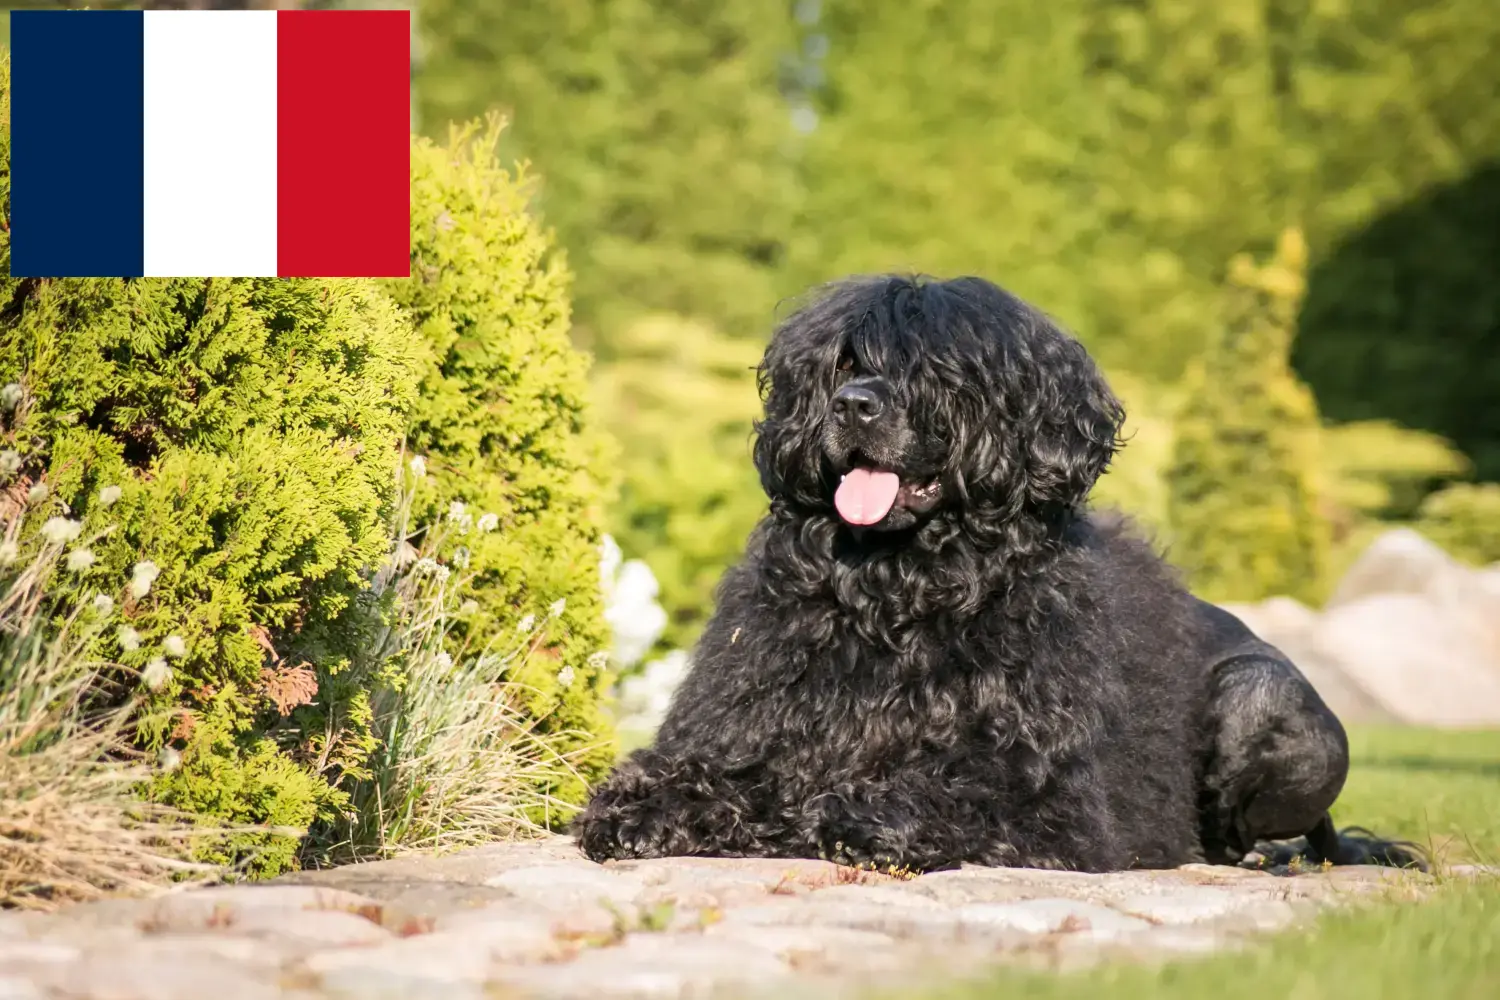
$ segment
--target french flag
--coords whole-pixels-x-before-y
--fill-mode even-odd
[[[406,10],[252,11],[12,11],[11,274],[30,277],[233,276],[398,277],[410,274],[410,14]]]

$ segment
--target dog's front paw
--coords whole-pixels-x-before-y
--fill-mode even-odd
[[[907,848],[906,841],[899,824],[893,823],[866,807],[841,799],[830,797],[820,803],[814,829],[815,845],[820,858],[838,864],[862,869],[883,871],[920,867]]]
[[[573,823],[572,832],[585,856],[597,862],[618,859],[640,859],[672,856],[673,830],[662,810],[643,800],[612,801],[610,796],[600,794]]]

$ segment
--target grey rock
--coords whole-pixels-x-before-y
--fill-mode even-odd
[[[312,974],[324,977],[355,968],[389,973],[394,976],[437,983],[483,983],[490,973],[492,962],[487,948],[475,947],[474,941],[463,933],[441,932],[400,939],[377,947],[333,949],[315,952],[303,960],[302,967]]]
[[[1400,593],[1371,595],[1329,608],[1314,632],[1314,648],[1322,655],[1334,660],[1391,713],[1408,722],[1442,726],[1464,726],[1500,723],[1500,643],[1457,605],[1429,595]]]
[[[715,987],[743,988],[752,984],[760,986],[790,974],[788,963],[750,944],[694,935],[632,935],[618,947],[585,950],[568,964],[512,967],[497,970],[496,982],[520,987],[541,997],[596,997],[671,998],[703,995]]]
[[[57,967],[56,973],[38,977],[33,972],[32,981],[52,992],[68,997],[117,1000],[280,1000],[281,991],[274,976],[256,975],[256,970],[218,956],[182,949],[172,955],[170,961],[164,961],[160,955],[134,952],[91,954],[81,961]]]
[[[966,905],[957,910],[957,915],[964,928],[1012,930],[1033,934],[1062,932],[1083,934],[1094,937],[1113,937],[1151,927],[1146,920],[1124,914],[1105,906],[1071,899],[1032,899],[1010,903],[983,903]]]
[[[594,903],[602,900],[617,904],[626,904],[634,901],[647,887],[643,877],[632,873],[612,871],[598,866],[586,868],[546,865],[510,869],[488,878],[485,884],[508,891],[518,898],[553,906],[570,903]]]
[[[45,995],[40,988],[28,980],[21,977],[0,973],[0,1000],[44,1000]]]
[[[1225,916],[1257,902],[1227,889],[1194,886],[1180,888],[1168,893],[1127,897],[1116,904],[1119,910],[1159,924],[1189,924],[1203,922]]]

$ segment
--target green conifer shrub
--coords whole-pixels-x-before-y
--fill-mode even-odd
[[[712,609],[713,591],[722,572],[740,556],[749,533],[767,506],[750,453],[751,426],[762,410],[754,373],[762,352],[754,342],[727,336],[700,322],[663,315],[645,318],[626,327],[616,341],[613,359],[598,369],[594,384],[602,412],[622,446],[620,502],[614,507],[610,528],[626,556],[644,558],[661,585],[659,599],[669,618],[659,643],[670,648],[690,646]]]
[[[163,776],[155,792],[169,804],[232,824],[265,823],[303,830],[337,798],[298,749],[305,740],[284,714],[313,700],[318,676],[336,675],[352,641],[344,621],[362,587],[361,572],[387,551],[383,510],[393,491],[393,467],[418,372],[411,334],[394,305],[368,282],[260,279],[17,279],[0,278],[0,382],[20,384],[24,398],[6,427],[6,444],[20,456],[22,482],[45,487],[51,514],[81,519],[84,538],[98,534],[76,571],[57,578],[51,596],[65,604],[99,592],[118,606],[122,630],[108,632],[96,654],[152,678],[154,711],[139,719],[139,739],[150,751],[167,746],[181,753],[182,767]],[[280,838],[257,863],[264,872],[289,864],[296,839]],[[283,687],[300,683],[300,694],[289,703]],[[283,753],[291,755],[275,770],[265,764]]]
[[[1413,526],[1460,559],[1475,565],[1500,563],[1500,483],[1456,483],[1430,494],[1424,500]]]
[[[1272,261],[1259,268],[1245,255],[1231,261],[1223,325],[1215,347],[1187,376],[1188,399],[1178,421],[1173,464],[1168,473],[1172,556],[1201,595],[1210,600],[1253,600],[1279,594],[1305,597],[1319,585],[1328,545],[1328,527],[1319,504],[1317,408],[1309,391],[1293,376],[1288,363],[1299,305],[1305,289],[1306,247],[1298,230],[1285,231]]]
[[[239,279],[0,279],[0,385],[8,386],[0,426],[4,503],[28,506],[15,559],[65,534],[69,550],[46,596],[60,609],[84,601],[121,624],[101,631],[89,655],[116,665],[97,697],[142,700],[134,737],[162,762],[145,794],[219,829],[257,824],[263,829],[201,841],[199,856],[266,876],[296,865],[309,850],[325,850],[378,746],[372,693],[404,682],[400,658],[369,668],[368,640],[389,624],[390,608],[371,595],[371,576],[406,554],[392,539],[392,505],[402,456],[421,455],[431,470],[421,480],[416,514],[457,539],[432,567],[470,589],[451,656],[478,657],[528,635],[528,655],[496,658],[525,695],[515,717],[564,759],[566,776],[535,790],[545,821],[560,817],[610,757],[599,699],[604,686],[597,550],[605,449],[585,410],[586,360],[567,343],[567,271],[526,207],[527,184],[497,167],[492,130],[414,148],[414,278],[398,281]],[[8,209],[10,174],[0,158],[0,198]],[[0,259],[9,260],[8,230],[0,236]]]
[[[449,518],[455,527],[444,557],[467,576],[478,609],[454,632],[453,641],[477,643],[538,629],[539,649],[510,679],[529,688],[528,708],[540,732],[553,735],[578,772],[547,791],[561,806],[581,800],[585,781],[600,774],[613,758],[609,727],[600,702],[609,681],[600,652],[606,645],[598,566],[609,452],[587,406],[588,358],[569,343],[569,273],[548,232],[526,211],[532,182],[523,171],[513,175],[495,157],[503,125],[492,117],[487,126],[455,130],[445,144],[419,138],[413,148],[413,278],[385,281],[385,288],[411,316],[426,354],[408,430],[408,447],[426,466],[413,517],[419,522]]]

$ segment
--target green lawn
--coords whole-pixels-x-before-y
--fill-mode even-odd
[[[1500,879],[1477,882],[1451,880],[1421,904],[1391,904],[1331,912],[1310,928],[1288,932],[1246,952],[1155,967],[1119,964],[1063,975],[1006,970],[990,978],[933,994],[943,1000],[1064,1000],[1118,997],[1130,1000],[1333,1000],[1339,998],[1410,1000],[1490,1000],[1500,996]],[[1348,784],[1336,810],[1338,821],[1435,846],[1441,860],[1500,862],[1500,731],[1449,732],[1381,727],[1351,731],[1354,760]]]
[[[1401,836],[1434,848],[1440,861],[1500,863],[1500,730],[1443,732],[1417,728],[1363,727],[1350,729],[1352,760],[1350,779],[1334,810],[1338,824],[1366,826],[1382,836]]]

